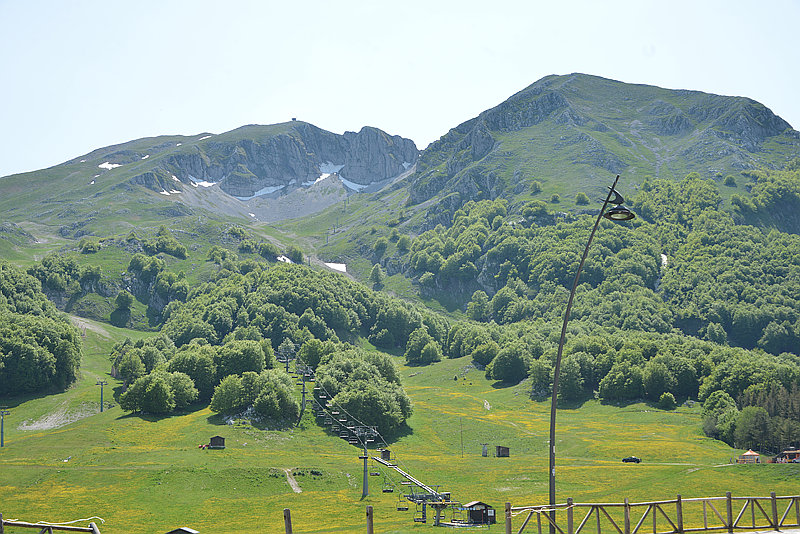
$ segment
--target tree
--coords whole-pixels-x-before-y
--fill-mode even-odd
[[[736,418],[734,437],[736,445],[741,448],[760,448],[767,443],[769,434],[769,415],[763,407],[757,406],[745,406]]]
[[[580,400],[584,396],[583,381],[581,374],[581,367],[576,358],[571,355],[562,360],[559,378],[558,398],[558,402],[568,402]]]
[[[577,205],[587,205],[591,202],[589,198],[585,193],[581,192],[580,192],[576,194],[575,200]]]
[[[251,340],[235,340],[219,348],[216,355],[217,378],[220,379],[230,375],[239,375],[247,371],[251,371],[259,373],[265,369],[265,358],[263,350],[259,342]]]
[[[423,326],[416,329],[409,335],[404,356],[406,360],[409,364],[421,364],[432,363],[429,361],[424,361],[422,353],[424,348],[431,343],[437,343],[430,335],[427,328]],[[439,354],[441,354],[441,350],[439,347]]]
[[[372,284],[374,288],[378,289],[382,287],[385,276],[380,264],[375,264],[372,269],[369,276],[369,280]]]
[[[134,298],[132,294],[125,290],[119,292],[115,300],[116,308],[122,310],[130,310],[131,307],[134,301]]]
[[[650,359],[645,366],[642,375],[644,390],[646,397],[654,401],[660,399],[663,393],[667,392],[674,387],[676,383],[674,378],[664,364]]]
[[[240,409],[244,408],[242,382],[240,377],[236,375],[228,375],[216,386],[211,400],[210,409],[215,412],[222,413],[232,413]]]
[[[167,371],[184,373],[191,378],[198,392],[198,398],[205,400],[210,400],[215,384],[216,367],[214,361],[216,350],[211,345],[203,345],[192,343],[183,347],[168,363]]]
[[[523,347],[519,344],[513,344],[513,345],[502,348],[497,354],[487,369],[487,374],[490,373],[491,378],[504,382],[516,383],[524,379],[526,375],[526,367]]]
[[[168,373],[169,378],[169,385],[173,394],[174,402],[174,408],[179,410],[188,406],[198,399],[198,392],[192,379],[187,374],[180,372]]]
[[[120,405],[125,411],[165,414],[175,410],[175,396],[170,385],[171,377],[167,372],[156,372],[138,378],[120,397]]]
[[[488,317],[489,311],[489,300],[487,294],[481,290],[476,290],[473,294],[471,299],[467,306],[467,315],[472,319],[476,321],[485,321]]]
[[[671,410],[675,408],[677,404],[675,398],[671,392],[665,392],[660,396],[659,401],[659,407],[664,410]]]

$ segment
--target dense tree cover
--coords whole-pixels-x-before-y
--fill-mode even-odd
[[[161,369],[155,371],[137,378],[120,397],[120,407],[126,411],[151,413],[156,414],[163,414],[186,408],[198,398],[198,392],[191,378],[183,372],[167,372]]]
[[[251,408],[260,418],[281,426],[295,423],[300,414],[300,404],[296,398],[293,389],[293,382],[290,376],[277,370],[266,370],[260,373],[249,371],[245,372],[240,375],[227,375],[215,389],[210,406],[213,411],[226,414],[232,414]]]
[[[361,335],[367,335],[372,343],[383,348],[404,348],[412,331],[424,326],[433,340],[440,344],[447,336],[449,324],[440,316],[370,290],[337,274],[315,270],[301,265],[278,264],[267,268],[260,267],[243,274],[226,270],[220,272],[216,280],[199,286],[190,292],[186,304],[175,300],[164,311],[165,324],[162,331],[180,347],[194,339],[204,339],[214,345],[235,339],[268,340],[275,351],[287,338],[298,348],[311,338],[325,341],[352,340]]]
[[[0,261],[0,391],[3,396],[65,388],[75,381],[80,364],[81,344],[78,332],[44,295],[39,280],[4,261]]]
[[[795,380],[789,388],[776,379],[767,379],[767,381],[754,383],[748,386],[738,397],[738,404],[725,390],[718,390],[709,395],[703,405],[703,427],[707,435],[723,440],[735,447],[758,449],[767,452],[777,453],[791,446],[797,446],[800,441],[800,388]]]
[[[81,266],[73,256],[51,253],[46,256],[39,262],[28,268],[27,272],[39,280],[45,293],[60,293],[69,295],[96,290],[101,277],[101,270],[99,266],[86,265]]]
[[[333,353],[325,357],[317,369],[316,375],[317,385],[320,389],[315,394],[320,404],[326,404],[319,396],[324,394],[331,402],[345,411],[345,415],[367,426],[375,426],[381,434],[390,434],[403,425],[412,412],[411,402],[401,386],[399,376],[393,362],[385,355],[375,352],[369,352],[358,349],[350,349]]]

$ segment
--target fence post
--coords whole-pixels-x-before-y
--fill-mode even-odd
[[[629,499],[625,497],[624,502],[624,534],[630,534],[630,508]]]
[[[729,490],[726,494],[726,506],[727,526],[728,532],[731,533],[733,532],[732,494]]]
[[[2,513],[0,513],[0,534],[4,534],[4,530],[3,523]]]
[[[574,501],[572,497],[567,499],[567,534],[574,534],[574,525],[573,506]]]
[[[291,513],[289,508],[285,508],[284,511],[285,533],[286,534],[293,534],[292,530]]]
[[[505,506],[505,530],[506,534],[512,534],[511,517],[511,503],[506,501]]]
[[[366,505],[367,530],[367,534],[373,534],[373,509],[372,505]]]
[[[682,503],[681,496],[682,495],[678,494],[676,499],[677,525],[677,531],[682,534],[684,530],[683,526],[683,522]]]
[[[770,495],[771,499],[772,511],[772,526],[774,530],[778,530],[779,525],[778,524],[778,518],[777,503],[776,492],[772,491]]]

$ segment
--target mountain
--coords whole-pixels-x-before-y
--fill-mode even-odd
[[[696,91],[666,89],[645,85],[635,85],[583,74],[544,77],[502,103],[455,127],[423,152],[409,189],[409,204],[419,204],[434,197],[447,198],[446,206],[450,212],[468,200],[515,196],[541,186],[544,192],[564,195],[589,190],[596,181],[624,173],[626,184],[638,184],[649,178],[680,179],[692,172],[718,181],[728,174],[759,168],[779,168],[800,155],[800,133],[763,105],[748,98],[720,96]],[[441,214],[441,205],[434,210]]]
[[[81,228],[96,220],[113,218],[125,209],[140,212],[144,203],[156,217],[187,215],[195,207],[218,213],[262,220],[301,216],[324,208],[345,198],[347,194],[393,178],[407,172],[416,163],[418,151],[413,141],[369,127],[339,135],[300,121],[267,126],[249,125],[219,135],[165,136],[141,139],[100,149],[48,169],[0,178],[0,207],[7,218],[62,225],[62,235],[81,236]],[[287,198],[289,203],[279,202],[278,198]]]

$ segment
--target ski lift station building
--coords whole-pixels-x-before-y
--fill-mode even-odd
[[[467,516],[469,524],[478,525],[488,525],[496,523],[496,518],[495,509],[489,505],[480,501],[472,501],[464,505],[463,508]]]

